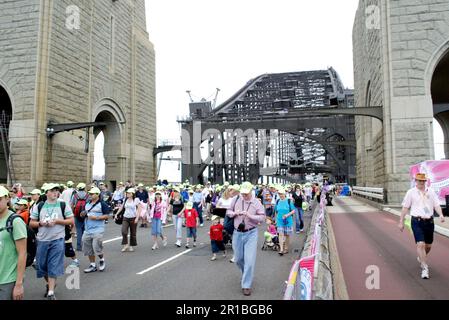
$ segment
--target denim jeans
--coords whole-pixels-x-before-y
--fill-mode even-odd
[[[199,203],[194,203],[193,208],[197,211],[199,216],[199,220],[200,224],[203,224],[203,212],[202,207],[199,206]]]
[[[243,233],[236,230],[234,231],[233,236],[232,244],[234,252],[234,258],[237,266],[242,273],[242,278],[241,283],[242,289],[251,288],[253,280],[256,260],[257,249],[258,233],[258,229],[256,228],[248,232]]]
[[[295,222],[296,227],[296,231],[298,232],[304,228],[304,225],[302,217],[303,216],[303,212],[302,208],[298,207],[295,207],[295,218],[296,224]]]
[[[84,219],[80,219],[79,217],[75,217],[75,224],[76,230],[77,246],[76,250],[78,251],[82,251],[82,238],[84,231],[85,228]]]
[[[176,239],[180,241],[182,240],[182,218],[177,215],[173,215],[174,230],[175,230],[176,235]]]

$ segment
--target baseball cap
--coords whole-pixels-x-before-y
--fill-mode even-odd
[[[251,193],[251,192],[253,189],[253,185],[249,182],[245,182],[241,185],[240,189],[240,193],[245,194]]]
[[[90,189],[89,194],[99,194],[102,192],[98,189],[100,188],[94,187]]]
[[[134,193],[135,195],[135,191],[136,192],[134,188],[130,188],[125,192],[128,193]]]
[[[5,196],[9,197],[9,193],[8,188],[7,190],[4,186],[0,186],[0,197],[5,197]]]
[[[76,188],[79,189],[85,189],[86,188],[86,184],[84,183],[79,183]]]
[[[16,203],[19,205],[28,205],[28,201],[25,199],[21,199]]]
[[[67,184],[68,187],[72,187],[74,184],[74,182],[72,181],[68,181]]]
[[[58,184],[53,183],[49,183],[48,185],[47,183],[46,189],[44,189],[45,192],[55,189],[60,189],[60,185]]]
[[[186,205],[187,210],[188,209],[192,209],[193,207],[193,203],[191,202],[187,202]]]
[[[31,191],[30,194],[33,195],[38,194],[36,195],[41,195],[41,191],[39,189],[35,189]]]
[[[212,222],[213,221],[217,219],[220,219],[220,217],[216,215],[213,215],[211,218]]]

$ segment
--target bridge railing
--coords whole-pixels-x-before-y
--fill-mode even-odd
[[[326,194],[327,190],[323,190],[317,204],[319,208],[316,208],[311,222],[311,226],[300,259],[295,261],[291,269],[284,294],[284,300],[333,300],[333,284],[331,272],[329,268],[330,264],[329,243],[326,218]]]
[[[382,188],[367,187],[363,187],[355,186],[353,187],[352,188],[352,193],[358,196],[359,196],[370,199],[371,200],[375,200],[379,201],[383,203],[386,203],[386,190]]]

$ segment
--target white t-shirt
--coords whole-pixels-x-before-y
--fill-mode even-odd
[[[69,188],[65,190],[64,190],[60,196],[60,199],[64,200],[67,204],[68,205],[70,206],[71,202],[71,198],[74,190],[73,188]]]
[[[433,217],[434,209],[439,207],[439,199],[434,190],[430,188],[426,188],[424,193],[417,188],[416,187],[409,190],[406,195],[402,203],[402,207],[410,208],[410,215],[414,217],[421,217],[427,219]]]
[[[232,203],[233,199],[233,198],[230,197],[229,199],[220,198],[218,202],[217,203],[216,207],[219,208],[224,208],[229,209]]]
[[[136,218],[137,208],[140,203],[140,202],[139,198],[135,198],[133,202],[132,202],[127,199],[125,202],[125,212],[123,216],[126,218]]]

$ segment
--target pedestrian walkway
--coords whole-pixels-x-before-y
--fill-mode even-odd
[[[350,299],[368,299],[372,300],[383,299],[449,299],[449,245],[449,238],[435,233],[435,241],[428,261],[430,268],[430,279],[424,280],[420,278],[421,269],[416,257],[416,248],[412,233],[406,228],[402,234],[398,228],[399,218],[392,214],[369,206],[358,200],[348,197],[338,197],[333,201],[334,206],[327,207],[335,236],[337,248],[348,293]],[[378,269],[379,280],[379,287],[373,277]]]

